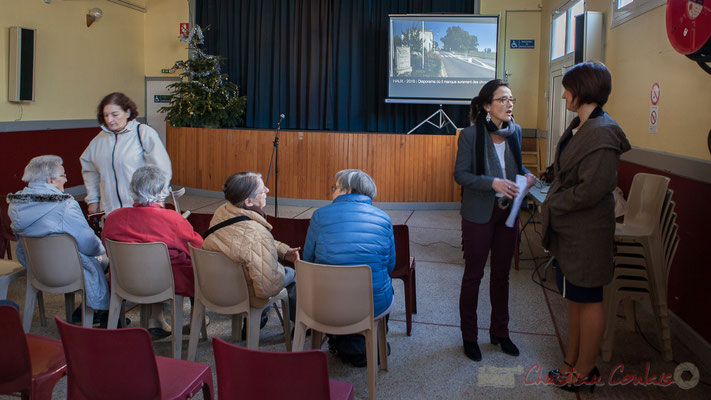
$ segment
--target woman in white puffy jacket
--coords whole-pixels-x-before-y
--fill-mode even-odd
[[[136,119],[138,115],[137,106],[129,97],[122,93],[115,92],[105,96],[99,104],[97,111],[97,117],[102,130],[90,143],[80,157],[83,178],[87,193],[85,200],[90,214],[103,211],[108,215],[114,209],[133,206],[133,198],[128,188],[134,172],[139,168],[146,165],[158,167],[167,177],[169,181],[172,175],[171,163],[167,152],[156,131],[148,125],[139,123]]]

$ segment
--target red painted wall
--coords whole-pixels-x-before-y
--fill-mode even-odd
[[[632,163],[621,161],[618,172],[619,186],[627,195],[635,174],[641,172],[662,175],[672,178],[668,187],[673,190],[672,200],[676,203],[675,210],[677,216],[678,234],[680,238],[678,248],[669,273],[668,288],[668,302],[670,309],[698,333],[707,341],[711,343],[711,321],[708,314],[709,306],[706,297],[711,287],[711,252],[709,252],[709,236],[708,229],[711,224],[711,208],[708,203],[711,198],[711,184],[701,182],[678,176]]]
[[[21,180],[24,169],[30,159],[38,155],[51,154],[57,155],[63,158],[68,181],[66,187],[83,185],[79,157],[89,143],[99,132],[99,127],[93,128],[67,129],[13,132],[0,132],[0,162],[2,166],[2,174],[0,174],[0,194],[4,203],[5,194],[22,189],[26,185]]]

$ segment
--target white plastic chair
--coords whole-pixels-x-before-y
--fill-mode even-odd
[[[108,330],[117,328],[120,316],[124,320],[121,310],[123,301],[127,300],[140,304],[151,304],[158,303],[168,300],[172,301],[172,357],[180,360],[182,348],[183,296],[175,294],[172,266],[167,246],[164,242],[146,243],[127,243],[105,239],[105,245],[110,262],[111,278],[111,294],[109,310]],[[146,318],[147,311],[145,306],[142,311],[142,325],[146,323]]]
[[[42,237],[30,237],[20,236],[27,263],[27,285],[23,321],[24,332],[30,332],[36,299],[40,296],[40,304],[42,304],[40,293],[44,292],[56,294],[65,294],[66,319],[70,324],[74,305],[74,292],[80,291],[82,296],[82,319],[84,327],[91,327],[93,323],[93,310],[87,305],[82,264],[74,237],[67,234],[55,234]],[[40,316],[45,326],[44,316]]]
[[[242,315],[247,314],[247,348],[256,350],[259,346],[260,322],[262,311],[276,302],[281,301],[284,315],[282,320],[286,347],[287,351],[291,351],[291,339],[289,311],[289,301],[286,288],[282,289],[276,296],[272,296],[264,306],[259,308],[250,307],[249,298],[249,291],[242,266],[228,258],[223,253],[198,249],[189,244],[195,279],[195,299],[188,350],[188,360],[194,361],[197,349],[198,335],[204,320],[205,307],[220,314],[232,315],[232,338],[236,341],[241,341],[242,321]]]
[[[377,366],[378,354],[382,370],[388,370],[385,315],[374,322],[372,279],[372,272],[368,265],[350,266],[336,266],[310,263],[299,259],[295,264],[296,268],[297,297],[294,341],[291,351],[303,351],[306,329],[311,328],[312,348],[317,349],[322,345],[322,333],[335,335],[360,334],[365,336],[367,356],[369,399],[374,399],[376,394]]]

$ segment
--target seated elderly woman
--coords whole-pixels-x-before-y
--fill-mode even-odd
[[[202,237],[194,231],[192,225],[176,211],[164,207],[165,188],[169,180],[159,168],[152,166],[145,166],[136,170],[130,183],[130,188],[134,201],[133,208],[121,208],[114,211],[106,217],[102,233],[102,239],[133,243],[164,242],[167,246],[171,260],[176,294],[188,297],[194,297],[194,278],[188,243],[199,248],[202,244]],[[149,323],[149,330],[154,337],[164,337],[170,334],[170,325],[166,322],[162,312],[162,304],[158,303],[153,306]]]
[[[295,273],[292,268],[282,266],[278,260],[295,261],[299,259],[299,248],[292,248],[286,244],[275,240],[270,232],[272,227],[267,221],[262,209],[266,204],[266,195],[269,190],[264,184],[260,174],[252,172],[239,172],[228,177],[223,189],[227,202],[217,209],[212,219],[202,249],[221,252],[243,267],[249,291],[251,307],[258,308],[264,307],[270,297],[276,295],[285,287],[289,293],[290,317],[294,320],[295,300]],[[263,313],[262,327],[266,321]]]
[[[389,274],[393,271],[396,259],[392,221],[388,214],[371,204],[377,193],[376,185],[370,176],[361,170],[347,169],[338,172],[335,176],[335,186],[331,187],[333,194],[333,203],[314,212],[310,224],[304,247],[304,260],[328,265],[369,265],[372,271],[372,277],[374,304],[374,313],[377,318],[388,313],[393,305],[393,295],[392,282]],[[358,367],[366,366],[365,343],[363,335],[347,335],[329,338],[330,346],[340,357]]]
[[[87,305],[94,310],[107,310],[109,305],[110,292],[103,268],[108,264],[102,262],[96,257],[105,254],[104,246],[88,224],[77,201],[70,195],[64,193],[64,186],[67,181],[62,159],[55,155],[44,155],[33,158],[25,168],[22,180],[28,183],[27,187],[17,193],[8,195],[7,199],[9,203],[8,214],[12,222],[11,227],[15,234],[30,237],[41,237],[53,234],[67,233],[75,239],[82,263],[85,284]],[[17,244],[17,256],[20,263],[26,266],[26,258],[21,242]]]

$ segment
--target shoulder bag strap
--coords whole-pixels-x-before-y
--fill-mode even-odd
[[[203,236],[203,239],[207,238],[209,235],[222,228],[230,225],[236,223],[243,221],[252,220],[245,216],[237,216],[239,217],[234,217],[226,220],[215,225],[208,229]]]

